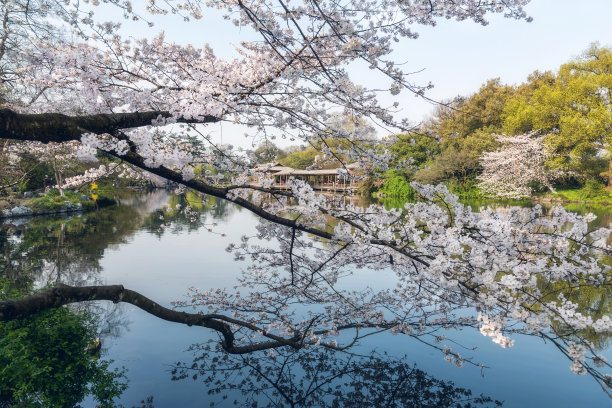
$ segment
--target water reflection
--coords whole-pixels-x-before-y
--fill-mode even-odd
[[[216,219],[227,216],[232,207],[215,199],[204,200],[191,193],[173,196],[159,190],[147,195],[135,195],[124,200],[117,206],[85,214],[78,214],[67,217],[38,217],[26,219],[5,219],[0,224],[0,300],[23,296],[35,289],[63,283],[72,286],[96,285],[104,282],[101,262],[108,250],[127,244],[139,230],[152,230],[161,236],[167,231],[178,233],[186,229],[190,231],[205,226],[207,218]],[[112,399],[124,390],[124,378],[120,371],[111,370],[109,362],[87,351],[94,339],[101,338],[104,356],[108,338],[116,338],[124,334],[130,323],[126,305],[107,302],[88,302],[65,308],[50,310],[26,319],[0,323],[0,407],[25,406],[46,406],[71,407],[79,405],[86,395],[92,396],[105,406],[114,406]],[[159,228],[162,222],[172,228]],[[166,218],[158,222],[161,214]]]
[[[139,227],[141,221],[132,207],[122,205],[116,207],[69,218],[34,218],[26,223],[7,223],[0,225],[0,250],[3,255],[0,265],[0,274],[12,280],[22,279],[27,276],[35,281],[38,287],[42,287],[59,282],[75,286],[99,283],[100,261],[109,246],[126,243],[128,239]]]
[[[210,229],[216,226],[216,221],[223,219],[229,216],[234,212],[242,209],[226,201],[213,197],[206,197],[189,191],[183,194],[175,195],[170,196],[165,205],[157,208],[146,216],[142,225],[145,230],[158,236],[158,237],[168,232],[175,234],[196,231],[204,227]]]
[[[595,286],[584,282],[565,282],[552,285],[548,282],[540,281],[538,286],[544,302],[556,302],[560,294],[578,306],[576,311],[591,317],[595,320],[612,315],[612,287],[608,285]],[[603,350],[609,347],[612,333],[596,332],[591,328],[577,332],[573,329],[562,325],[559,321],[554,320],[551,322],[553,332],[559,337],[571,340],[580,336],[591,342],[594,350]],[[590,230],[609,227],[612,223],[612,212],[610,206],[594,204],[570,203],[562,205],[565,210],[582,215],[593,213],[597,218],[589,223]],[[460,201],[474,211],[490,208],[502,213],[507,213],[512,207],[532,207],[537,205],[531,201],[521,200],[499,200],[467,199]],[[384,198],[379,202],[387,208],[403,208],[406,202],[405,200]],[[604,256],[602,260],[605,264],[612,266],[612,257]],[[542,205],[545,215],[553,208],[552,204]],[[612,233],[607,240],[607,245],[612,245]]]
[[[159,236],[169,232],[175,234],[197,230],[201,228],[214,226],[214,221],[227,217],[238,208],[225,201],[211,197],[203,198],[192,192],[173,196],[164,190],[157,190],[149,194],[139,194],[123,200],[119,205],[97,211],[65,218],[55,217],[38,217],[27,219],[6,219],[0,226],[0,275],[14,281],[27,278],[33,280],[38,288],[60,283],[75,286],[100,284],[101,261],[107,249],[114,248],[127,243],[136,232],[143,229]]]
[[[407,358],[396,359],[384,354],[359,355],[322,348],[311,348],[299,351],[286,348],[270,353],[254,353],[246,355],[230,355],[208,345],[196,345],[192,347],[195,360],[191,363],[177,363],[172,372],[173,380],[199,380],[203,383],[213,404],[259,407],[450,407],[458,408],[503,406],[501,402],[484,395],[474,396],[469,389],[455,386],[452,382],[437,379],[407,362]]]
[[[363,406],[365,401],[374,406],[456,406],[494,406],[494,401],[472,397],[468,390],[434,378],[401,359],[393,359],[384,355],[358,356],[338,353],[323,349],[308,349],[299,353],[280,349],[274,359],[265,354],[234,356],[197,346],[193,363],[177,365],[176,378],[195,377],[213,392],[209,399],[229,405],[236,399],[238,405],[271,406]],[[37,218],[22,222],[6,222],[0,226],[0,276],[14,282],[33,280],[37,288],[60,282],[75,286],[96,284],[104,281],[102,261],[111,249],[130,244],[139,231],[144,231],[160,240],[175,234],[190,234],[202,229],[216,232],[216,224],[233,216],[241,210],[227,202],[191,194],[170,195],[164,191],[156,191],[152,194],[129,197],[116,207],[69,218]],[[541,287],[542,292],[556,295],[560,292],[579,305],[579,310],[597,318],[612,313],[612,288],[581,287],[579,282],[555,287]],[[106,338],[122,336],[133,318],[126,306],[109,303],[88,303],[86,310],[101,317],[96,324],[96,331],[106,348]],[[592,228],[612,222],[612,216],[607,207],[568,206],[569,210],[581,213],[594,212],[598,217]],[[579,334],[587,339],[598,349],[604,349],[610,346],[609,334],[591,332]],[[555,332],[571,336],[567,329],[556,324]],[[474,207],[488,206],[488,202],[473,202]],[[194,283],[186,280],[181,283],[185,289]]]

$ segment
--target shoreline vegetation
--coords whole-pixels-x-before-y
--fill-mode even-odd
[[[19,197],[13,196],[0,198],[0,219],[72,213],[77,212],[85,212],[114,205],[118,202],[114,196],[114,192],[112,188],[106,188],[103,193],[97,192],[94,200],[91,193],[88,195],[65,189],[63,197],[57,189],[50,189],[46,192],[34,196],[35,192],[29,192],[24,196]]]
[[[390,136],[382,140],[365,137],[351,142],[360,148],[391,156],[388,168],[370,168],[372,177],[362,183],[361,194],[396,199],[414,199],[415,191],[409,184],[413,181],[422,184],[445,184],[451,192],[463,199],[488,199],[504,201],[508,198],[545,203],[563,203],[612,204],[612,148],[609,143],[610,125],[612,118],[609,101],[609,84],[612,77],[612,48],[594,43],[579,56],[560,66],[557,71],[534,71],[523,83],[516,85],[503,84],[499,78],[490,79],[471,95],[459,96],[440,105],[428,119],[412,132]],[[252,154],[257,164],[276,162],[291,168],[314,170],[338,167],[338,159],[346,165],[352,165],[351,153],[354,146],[322,134],[313,138],[311,145],[282,148],[267,140],[259,145]],[[369,132],[366,124],[355,117],[348,126],[344,121],[338,125],[363,135]],[[361,165],[371,166],[367,161]]]
[[[136,191],[141,191],[142,189],[130,187],[114,187],[106,184],[97,194],[96,201],[89,195],[67,189],[62,197],[57,189],[51,189],[45,193],[39,193],[36,197],[34,192],[27,192],[25,196],[19,197],[15,196],[0,198],[0,219],[28,217],[86,212],[115,205],[117,201],[117,195],[123,190]],[[448,188],[462,200],[480,200],[494,202],[501,202],[532,203],[549,205],[560,204],[578,204],[612,206],[612,194],[606,189],[597,189],[595,194],[587,187],[575,189],[560,189],[555,192],[541,193],[521,199],[508,199],[482,194],[478,189],[474,188],[468,191],[460,191],[451,184]],[[391,188],[386,183],[373,192],[366,194],[362,191],[359,195],[373,198],[383,204],[387,200],[411,201],[417,198],[414,189],[406,182],[395,182],[395,189]]]

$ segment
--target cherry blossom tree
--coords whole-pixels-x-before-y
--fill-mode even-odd
[[[529,184],[536,182],[554,192],[553,182],[564,175],[562,171],[548,168],[545,163],[553,156],[548,151],[544,141],[546,137],[535,132],[531,132],[526,134],[514,136],[497,136],[497,140],[501,143],[501,148],[492,152],[484,152],[480,161],[484,171],[479,177],[480,182],[479,187],[486,193],[501,197],[516,198],[530,197],[533,191]]]
[[[80,143],[76,141],[63,143],[50,143],[44,144],[37,142],[14,144],[9,147],[9,154],[16,158],[24,153],[28,153],[39,162],[44,163],[48,163],[53,170],[57,187],[61,196],[64,196],[64,179],[66,172],[75,166],[77,162],[77,157],[80,151],[79,149]]]
[[[415,25],[434,25],[438,18],[469,19],[484,25],[488,13],[501,13],[510,18],[527,19],[523,0],[453,1],[286,1],[282,0],[149,2],[148,11],[155,14],[176,13],[187,19],[201,19],[206,7],[220,9],[231,22],[250,29],[257,39],[239,44],[236,58],[229,60],[216,56],[211,46],[184,46],[167,42],[162,34],[150,39],[122,39],[117,23],[97,23],[87,3],[69,4],[40,0],[52,17],[77,35],[37,39],[15,62],[15,94],[11,108],[0,109],[0,137],[42,143],[80,142],[82,156],[103,150],[129,164],[208,195],[227,200],[261,217],[255,238],[246,236],[228,248],[238,258],[252,261],[238,282],[244,291],[192,289],[189,299],[168,310],[141,294],[120,286],[69,287],[61,285],[33,296],[0,302],[0,320],[16,319],[50,307],[90,300],[127,301],[162,319],[209,328],[219,333],[221,349],[234,354],[316,346],[343,351],[370,334],[381,331],[409,336],[432,346],[454,365],[479,364],[440,342],[448,329],[475,328],[503,347],[510,347],[520,333],[545,338],[571,360],[573,372],[590,375],[606,390],[612,383],[608,363],[581,333],[587,329],[602,333],[612,332],[612,320],[607,316],[597,318],[580,308],[553,285],[600,288],[610,286],[610,269],[604,256],[611,253],[605,242],[610,230],[589,230],[590,215],[583,217],[555,208],[545,214],[542,208],[512,209],[505,214],[490,209],[474,213],[442,186],[414,186],[421,198],[401,209],[363,208],[316,194],[308,184],[292,179],[289,191],[275,191],[271,180],[246,168],[240,154],[215,145],[206,134],[206,125],[223,121],[246,125],[264,139],[281,132],[306,141],[317,135],[350,141],[342,156],[371,167],[385,167],[390,154],[351,141],[350,129],[335,129],[326,125],[339,114],[363,118],[399,130],[409,130],[408,122],[394,118],[393,109],[380,105],[377,94],[407,92],[423,95],[427,87],[411,84],[408,73],[392,59],[393,44],[397,40],[416,37]],[[397,282],[387,289],[357,288],[345,285],[357,268],[368,268],[373,276],[390,270]],[[358,84],[350,79],[350,66],[364,62],[383,79],[373,89]],[[215,184],[196,179],[193,167],[204,163],[220,172]],[[131,19],[143,19],[127,1],[109,0]],[[182,307],[195,307],[198,313],[182,312]],[[352,340],[338,334],[352,332]]]

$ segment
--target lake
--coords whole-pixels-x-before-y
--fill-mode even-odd
[[[114,366],[126,368],[129,385],[119,401],[123,406],[188,407],[234,406],[332,406],[381,406],[426,406],[443,394],[449,404],[473,402],[473,406],[495,406],[494,401],[472,399],[481,394],[503,402],[503,407],[610,407],[610,399],[591,377],[574,375],[569,369],[571,362],[552,346],[535,337],[516,336],[516,345],[505,350],[471,328],[453,334],[454,347],[488,367],[483,370],[469,365],[459,368],[446,362],[440,353],[412,338],[384,333],[367,337],[351,349],[352,355],[311,348],[300,353],[280,352],[274,359],[263,352],[242,356],[229,356],[215,349],[219,336],[209,329],[182,325],[158,319],[129,304],[98,302],[88,307],[101,315],[98,329],[102,344],[102,358],[114,360]],[[34,275],[36,288],[62,281],[68,285],[121,284],[169,307],[172,301],[185,299],[189,287],[233,289],[247,261],[236,261],[225,249],[244,235],[255,235],[258,221],[254,214],[226,202],[191,194],[176,196],[161,189],[150,193],[128,196],[117,206],[86,214],[31,219],[0,220],[2,247],[8,262],[0,264],[2,275],[14,278],[27,269]],[[394,280],[391,271],[369,271],[357,270],[350,283],[356,287],[381,285]],[[610,223],[612,215],[608,208],[568,205],[567,209],[580,213],[595,212],[601,225]],[[595,341],[602,354],[612,361],[612,349],[608,337],[601,335]],[[187,203],[199,211],[194,216],[166,209]],[[82,406],[93,407],[96,403],[86,398]],[[468,202],[474,207],[489,205],[483,202]],[[405,394],[395,396],[399,389]]]

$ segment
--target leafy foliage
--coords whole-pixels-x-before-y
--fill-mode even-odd
[[[515,90],[510,86],[501,84],[499,79],[492,79],[487,82],[475,93],[468,98],[458,97],[446,105],[439,107],[431,120],[426,126],[427,131],[433,133],[440,141],[440,154],[434,158],[426,168],[417,173],[416,181],[427,183],[433,183],[454,178],[458,183],[463,184],[477,176],[481,170],[479,159],[481,153],[494,150],[498,145],[493,134],[500,131],[503,123],[502,116],[504,106]]]
[[[405,176],[399,172],[394,170],[387,171],[385,185],[378,191],[388,197],[399,198],[410,200],[415,199],[416,192],[410,185]]]
[[[417,134],[400,134],[394,137],[396,140],[390,145],[389,150],[393,153],[394,159],[392,163],[395,167],[409,164],[415,167],[422,167],[436,155],[440,153],[440,146],[438,141],[433,136]]]
[[[284,165],[296,169],[305,169],[311,166],[315,163],[315,159],[320,153],[316,149],[312,148],[305,148],[307,149],[291,152],[285,157],[280,159],[279,162]]]
[[[479,130],[483,131],[488,134],[499,132],[503,123],[502,114],[506,103],[515,91],[511,86],[501,84],[500,78],[488,80],[476,93],[467,98],[457,97],[446,106],[440,106],[435,113],[431,127],[441,138],[444,146],[451,144],[468,136]]]
[[[43,196],[35,198],[28,203],[29,207],[36,211],[55,211],[66,206],[67,202],[74,204],[80,203],[86,208],[94,208],[95,206],[93,201],[83,199],[80,194],[67,190],[62,197],[57,189],[52,189],[43,195]]]
[[[584,200],[595,198],[607,197],[608,195],[604,188],[604,185],[594,180],[587,180],[587,181],[581,191],[581,198]]]
[[[550,163],[554,166],[581,173],[591,177],[601,168],[601,160],[597,160],[598,152],[604,148],[610,153],[612,137],[612,106],[610,102],[612,93],[612,49],[593,45],[578,58],[562,66],[554,78],[549,74],[541,76],[532,76],[527,87],[531,92],[518,93],[507,105],[504,111],[504,128],[507,132],[514,133],[526,130],[540,129],[550,133],[547,142],[557,156]]]
[[[447,180],[453,180],[459,184],[465,185],[475,178],[481,172],[480,157],[483,152],[492,151],[499,145],[494,135],[478,130],[466,137],[443,141],[441,153],[432,160],[429,164],[415,174],[415,180],[422,183],[437,183]]]
[[[76,407],[87,395],[91,395],[104,407],[114,407],[113,399],[119,396],[127,387],[123,371],[117,369],[111,370],[109,361],[102,360],[90,353],[87,348],[95,337],[96,332],[93,318],[83,312],[76,312],[66,307],[42,312],[29,318],[0,323],[0,405],[11,405],[33,407]],[[0,281],[3,286],[0,292],[1,299],[16,293],[8,288],[8,281],[4,279]]]
[[[256,163],[263,164],[261,163],[266,163],[281,159],[288,155],[286,152],[279,148],[272,142],[268,140],[266,140],[257,146],[259,147],[254,150],[253,155]]]

